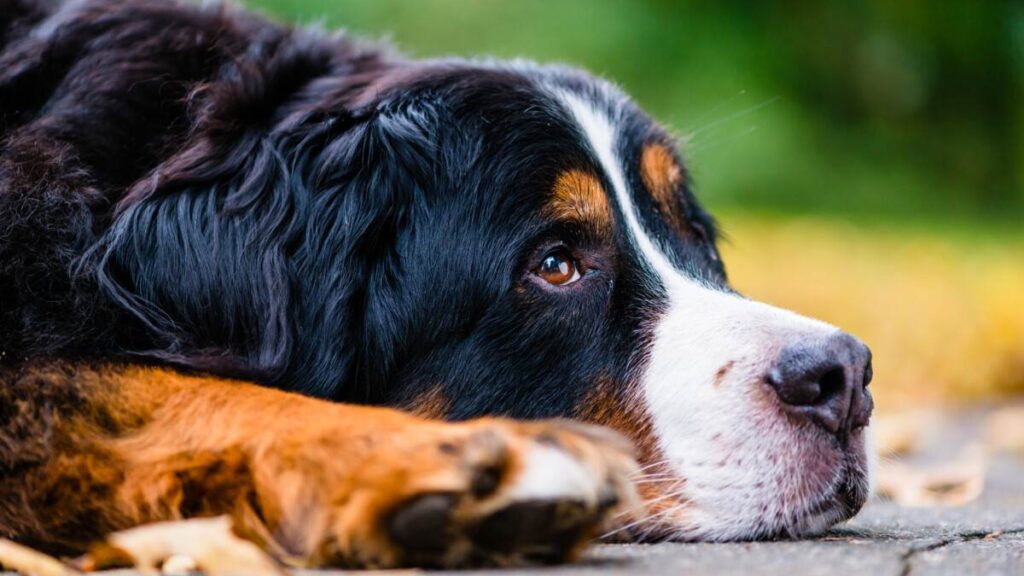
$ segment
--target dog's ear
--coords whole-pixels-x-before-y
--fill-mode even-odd
[[[331,366],[345,365],[351,377],[347,388],[334,395],[340,399],[372,399],[383,390],[403,346],[399,341],[403,269],[401,242],[418,234],[416,227],[430,203],[430,195],[439,185],[442,113],[437,103],[421,100],[393,105],[380,105],[326,146],[318,161],[309,219],[308,259],[301,259],[310,275],[303,284],[305,321],[321,330],[316,338],[306,338],[307,366],[320,366],[324,369],[306,375],[310,381],[328,381]],[[341,343],[351,343],[343,353]]]
[[[235,374],[320,395],[335,395],[353,371],[379,373],[384,367],[355,352],[372,348],[366,342],[387,337],[389,308],[375,297],[378,286],[386,294],[400,268],[394,238],[408,231],[409,218],[432,177],[436,144],[429,136],[436,115],[430,106],[381,105],[329,114],[296,112],[268,129],[256,123],[243,123],[231,134],[205,133],[127,195],[99,254],[99,283],[117,304],[138,318],[154,344],[146,353],[195,368]],[[290,383],[278,380],[284,373],[292,376]]]
[[[184,145],[121,196],[110,229],[82,261],[84,270],[95,269],[98,283],[113,302],[139,320],[141,331],[123,346],[186,365],[249,376],[283,369],[291,344],[288,310],[292,282],[286,264],[290,244],[295,240],[300,199],[291,189],[302,184],[299,175],[312,144],[303,141],[303,132],[284,126],[281,117],[309,84],[330,71],[333,64],[331,52],[313,37],[293,35],[269,38],[248,56],[225,67],[217,78],[195,86],[189,97],[190,134]]]

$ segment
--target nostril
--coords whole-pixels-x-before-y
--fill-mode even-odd
[[[786,375],[780,369],[776,368],[770,371],[767,377],[768,382],[775,390],[780,399],[787,404],[795,406],[805,406],[815,404],[821,394],[821,388],[819,382],[813,378],[794,378],[790,375]]]
[[[871,360],[868,361],[864,369],[863,378],[863,384],[866,388],[870,384],[873,378],[873,365]]]
[[[820,392],[819,396],[814,403],[819,404],[826,403],[838,396],[845,395],[846,381],[845,369],[839,365],[823,373],[819,381]]]
[[[780,399],[788,405],[804,407],[812,407],[827,404],[834,398],[845,395],[846,380],[845,369],[841,366],[835,365],[798,374],[787,374],[778,368],[774,368],[768,373],[766,380],[775,390]]]

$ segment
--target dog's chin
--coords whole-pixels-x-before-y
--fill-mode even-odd
[[[822,535],[835,525],[854,517],[861,509],[869,497],[869,463],[862,430],[855,431],[846,446],[840,447],[834,443],[805,453],[803,457],[835,462],[821,477],[816,488],[778,483],[774,486],[764,486],[772,493],[761,495],[767,501],[773,501],[778,512],[737,517],[733,511],[700,509],[702,503],[679,498],[672,513],[653,513],[647,522],[634,520],[634,526],[619,533],[618,539],[639,542],[677,541],[684,542],[733,542],[809,538]],[[656,495],[651,502],[665,497]],[[737,499],[750,495],[736,494]]]
[[[867,500],[869,492],[867,473],[862,469],[847,468],[836,485],[824,491],[822,495],[805,506],[804,510],[794,515],[793,523],[766,527],[764,539],[786,539],[805,538],[819,536],[838,523],[851,519],[859,512]]]

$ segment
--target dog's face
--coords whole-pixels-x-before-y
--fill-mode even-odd
[[[863,345],[829,325],[743,298],[729,287],[715,241],[715,226],[693,196],[686,169],[672,139],[614,88],[572,70],[520,65],[445,65],[401,79],[374,107],[374,121],[394,137],[379,141],[399,168],[384,179],[404,203],[395,225],[398,239],[385,256],[395,259],[385,290],[373,289],[365,308],[387,329],[380,348],[394,351],[397,376],[386,401],[431,416],[461,419],[490,413],[522,417],[578,417],[617,427],[636,441],[647,473],[639,485],[652,514],[622,531],[645,538],[738,539],[813,534],[856,512],[868,494],[864,433],[871,408],[869,354]]]

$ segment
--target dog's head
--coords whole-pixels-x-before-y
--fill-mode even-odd
[[[744,298],[729,287],[716,243],[715,225],[695,199],[688,174],[672,138],[612,86],[575,71],[522,64],[468,66],[441,64],[401,82],[374,105],[374,123],[390,135],[376,145],[385,148],[389,174],[374,173],[402,205],[392,222],[395,241],[382,248],[393,261],[386,278],[369,288],[367,310],[391,330],[377,354],[401,356],[386,401],[435,416],[461,418],[496,413],[526,418],[559,416],[589,419],[626,431],[639,446],[647,473],[640,486],[652,503],[652,517],[626,530],[638,535],[709,539],[733,539],[816,533],[857,511],[866,497],[865,429],[871,409],[869,352],[862,343],[832,326]]]
[[[862,343],[832,326],[746,299],[730,288],[716,244],[715,224],[693,196],[691,180],[672,138],[611,85],[571,69],[516,63],[425,62],[379,67],[357,60],[355,66],[314,80],[273,109],[270,132],[247,128],[229,139],[199,125],[197,143],[170,162],[125,200],[106,255],[107,269],[131,271],[130,291],[104,275],[109,291],[161,332],[187,328],[192,342],[215,343],[276,376],[276,384],[335,399],[389,404],[436,417],[461,419],[482,415],[583,418],[620,429],[636,442],[647,474],[639,482],[652,514],[622,532],[645,538],[744,539],[816,533],[858,511],[867,494],[865,430],[871,410],[869,352]],[[205,102],[209,115],[222,114],[240,99],[226,90]],[[138,303],[159,303],[166,327]],[[202,306],[206,294],[217,290],[218,307]]]

